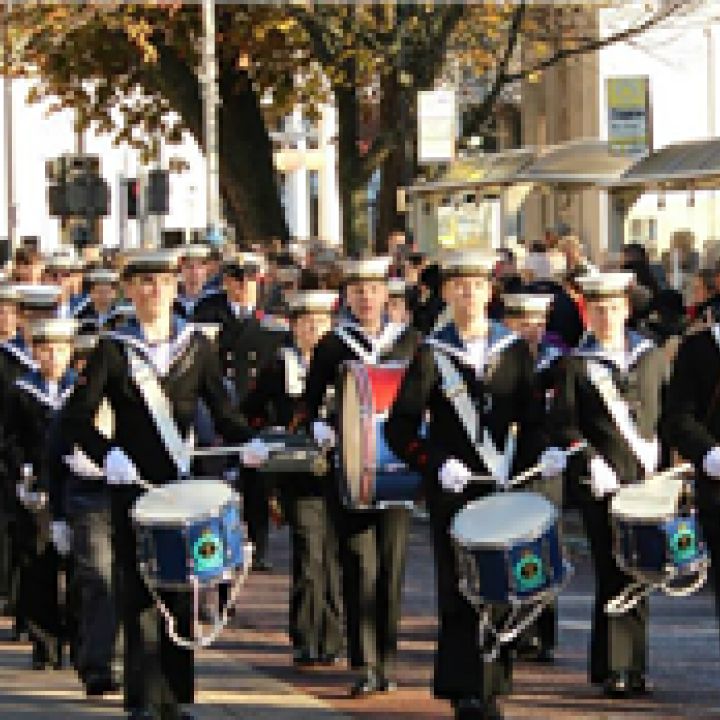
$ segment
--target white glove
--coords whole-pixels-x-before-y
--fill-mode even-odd
[[[52,542],[60,556],[65,556],[69,554],[71,548],[72,532],[66,521],[53,521],[51,524],[51,536]]]
[[[454,458],[449,458],[442,466],[439,472],[439,477],[440,483],[443,489],[450,492],[459,493],[463,491],[472,473],[464,463]]]
[[[541,455],[538,462],[541,466],[541,475],[546,479],[555,477],[563,473],[566,469],[568,457],[566,451],[556,447],[548,447]]]
[[[318,445],[328,447],[334,447],[336,443],[336,434],[334,429],[325,422],[319,420],[312,423],[312,434],[315,441]]]
[[[705,456],[703,460],[703,471],[709,476],[716,479],[720,478],[720,446],[715,446]]]
[[[269,449],[266,443],[259,438],[255,438],[250,442],[243,446],[240,458],[243,465],[250,468],[259,468],[267,462],[269,455]]]
[[[639,449],[639,461],[648,476],[656,471],[659,464],[660,456],[660,445],[658,439],[654,438],[653,440],[644,442]]]
[[[590,484],[593,495],[597,499],[601,499],[607,495],[612,494],[618,490],[620,486],[616,473],[605,461],[601,456],[595,456],[590,461]]]
[[[18,499],[22,505],[26,505],[27,501],[27,492],[25,485],[22,483],[17,483],[16,486],[16,495]]]
[[[140,477],[137,469],[135,465],[125,452],[119,448],[115,447],[108,452],[104,460],[104,473],[108,484],[118,486],[139,484]]]

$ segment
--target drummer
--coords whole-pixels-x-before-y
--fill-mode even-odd
[[[656,435],[661,405],[661,393],[667,370],[663,353],[649,340],[625,328],[630,315],[629,291],[635,276],[627,272],[606,272],[583,276],[577,279],[585,301],[590,330],[582,339],[577,350],[564,363],[563,372],[551,413],[553,427],[559,428],[560,442],[569,444],[582,438],[589,444],[589,450],[571,461],[568,468],[568,482],[575,485],[575,497],[580,509],[589,541],[596,578],[596,590],[590,649],[590,682],[602,686],[608,697],[645,694],[651,688],[646,678],[648,604],[644,600],[624,615],[608,616],[605,611],[606,603],[620,594],[633,579],[618,568],[613,555],[613,542],[609,513],[610,500],[622,485],[641,482],[658,469],[660,446]]]
[[[292,582],[290,594],[290,634],[293,647],[293,661],[296,666],[303,667],[319,664],[333,664],[340,657],[343,641],[340,589],[340,572],[337,555],[337,539],[328,517],[324,494],[324,479],[308,474],[291,474],[280,480],[282,507],[291,528],[292,538]],[[337,295],[335,291],[305,290],[288,296],[293,342],[281,348],[275,358],[261,372],[256,385],[250,392],[243,406],[253,426],[279,426],[288,428],[298,411],[305,388],[305,381],[313,350],[321,338],[330,331]]]
[[[340,508],[338,489],[336,485],[326,501],[339,527],[343,584],[350,662],[358,676],[350,694],[356,698],[393,690],[396,686],[391,675],[395,658],[401,606],[401,596],[410,512],[404,508],[359,512]],[[347,311],[332,331],[323,337],[316,346],[308,373],[305,398],[305,411],[318,444],[335,445],[337,417],[323,418],[320,411],[329,389],[334,388],[339,378],[338,372],[343,362],[353,360],[372,365],[389,361],[408,361],[419,343],[418,332],[406,325],[384,322],[388,295],[387,279],[390,259],[386,257],[372,257],[344,261],[343,276],[346,288]]]
[[[529,346],[534,362],[535,391],[544,405],[546,413],[550,410],[555,391],[559,369],[558,361],[564,353],[555,346],[545,341],[546,321],[554,296],[527,292],[522,293],[505,293],[502,297],[505,325],[523,339]],[[557,639],[556,606],[554,602],[546,606],[537,620],[521,637],[518,647],[519,655],[525,659],[541,662],[552,662]],[[563,505],[562,478],[558,477],[538,482],[535,489],[545,495],[560,509]]]
[[[50,489],[47,460],[56,435],[58,414],[77,377],[70,366],[76,325],[73,320],[47,319],[34,322],[29,326],[29,335],[37,368],[22,375],[16,380],[7,403],[8,422],[6,428],[10,465],[10,476],[16,484],[18,504],[16,513],[18,562],[20,570],[18,604],[26,612],[32,643],[32,669],[41,670],[50,665],[59,670],[62,666],[62,648],[64,639],[64,627],[59,599],[60,556],[68,555],[70,548],[69,528],[63,520],[51,523],[51,509],[47,501],[47,494]],[[46,502],[41,506],[30,502],[30,493],[36,495],[42,489],[46,494]],[[29,470],[27,484],[21,481]]]
[[[464,251],[445,256],[442,266],[443,292],[453,318],[429,336],[419,348],[405,376],[386,425],[387,439],[392,450],[423,476],[435,547],[439,611],[438,645],[435,662],[434,694],[452,702],[457,718],[491,720],[503,718],[496,700],[510,688],[512,664],[510,647],[504,647],[494,661],[487,661],[482,654],[489,648],[479,642],[479,615],[460,591],[454,551],[448,531],[454,515],[471,500],[492,492],[492,477],[489,484],[469,484],[472,475],[494,476],[496,483],[504,483],[509,473],[505,462],[498,462],[476,436],[479,429],[488,433],[488,440],[496,449],[506,447],[514,422],[519,429],[516,458],[511,464],[514,470],[533,462],[542,443],[541,413],[533,394],[533,362],[527,344],[501,324],[488,320],[487,313],[496,255],[483,251]],[[561,452],[549,452],[542,458],[551,476],[562,470]],[[504,606],[488,606],[493,623],[497,624],[508,608]]]
[[[142,482],[163,485],[188,474],[190,467],[186,443],[198,398],[204,399],[222,436],[232,442],[245,441],[252,433],[244,417],[231,408],[224,389],[216,353],[202,333],[171,314],[172,304],[177,292],[177,254],[173,251],[142,251],[132,254],[124,268],[125,284],[135,308],[135,318],[113,332],[104,332],[79,377],[76,389],[64,407],[61,424],[66,445],[79,447],[104,474],[111,488],[115,559],[123,576],[122,614],[126,639],[125,666],[125,706],[132,720],[192,719],[189,710],[181,710],[181,705],[194,702],[193,653],[173,644],[138,570],[130,511],[140,492],[138,485]],[[191,631],[191,593],[165,593],[163,599],[178,620],[178,633],[188,636]],[[115,431],[111,441],[91,423],[106,396],[115,414]],[[267,459],[267,451],[258,443],[242,457],[246,465],[259,465]]]

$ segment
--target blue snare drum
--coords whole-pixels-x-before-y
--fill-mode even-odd
[[[406,369],[404,364],[367,365],[352,360],[343,366],[340,403],[339,472],[341,495],[347,507],[354,510],[377,509],[395,506],[410,506],[416,501],[421,485],[421,477],[410,470],[392,453],[385,440],[384,423],[397,394]]]
[[[653,583],[696,573],[707,560],[707,554],[695,511],[681,502],[684,490],[682,482],[677,478],[664,477],[662,482],[656,482],[651,478],[643,484],[625,486],[618,491],[611,501],[610,510],[614,547],[614,554],[619,567],[640,581]]]
[[[244,565],[244,537],[237,494],[223,482],[207,480],[190,480],[151,489],[138,499],[132,511],[132,517],[136,531],[138,561],[148,582],[160,589],[187,589],[194,580],[202,587],[232,580]]]
[[[554,505],[537,493],[520,491],[492,495],[471,502],[453,518],[450,534],[455,546],[461,590],[472,604],[518,603],[533,602],[543,593],[556,590],[561,586],[569,569],[564,560],[560,540],[558,513]]]

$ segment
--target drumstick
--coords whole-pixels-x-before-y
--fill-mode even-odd
[[[510,487],[521,484],[543,471],[544,463],[538,463],[511,479],[507,486]],[[587,441],[578,441],[564,451],[566,457],[570,457],[587,448]]]

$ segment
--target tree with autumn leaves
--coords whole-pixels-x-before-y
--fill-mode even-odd
[[[220,179],[226,217],[244,243],[289,237],[276,185],[270,127],[299,103],[311,117],[323,103],[334,102],[338,113],[338,171],[346,251],[361,251],[367,239],[367,183],[376,171],[381,170],[377,236],[380,246],[389,231],[403,223],[395,209],[396,190],[415,176],[416,93],[431,88],[451,66],[486,79],[486,95],[466,116],[465,132],[479,136],[487,132],[503,89],[523,79],[532,78],[565,59],[638,34],[693,8],[695,0],[674,0],[654,8],[634,8],[612,36],[598,37],[593,11],[583,4],[541,5],[523,0],[512,2],[443,3],[389,2],[361,3],[216,4],[220,99]],[[51,99],[53,108],[74,108],[82,125],[113,136],[152,159],[160,136],[177,143],[186,129],[203,144],[201,85],[198,75],[201,24],[199,4],[160,1],[143,3],[93,2],[75,4],[31,2],[20,3],[6,20],[11,54],[4,63],[4,71],[38,78],[29,100]]]

